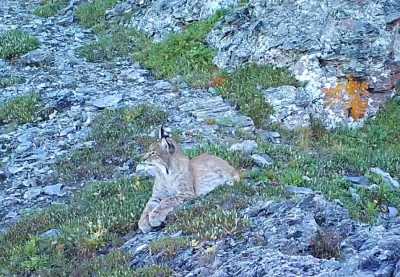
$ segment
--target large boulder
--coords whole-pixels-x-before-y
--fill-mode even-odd
[[[213,15],[217,10],[229,8],[238,4],[240,0],[152,0],[128,0],[118,4],[111,10],[107,14],[107,18],[118,20],[128,19],[127,25],[136,28],[152,37],[154,40],[159,41],[165,38],[172,33],[181,31],[188,24],[196,21],[206,19]]]
[[[306,82],[305,86],[297,91],[284,87],[272,90],[273,95],[267,94],[267,99],[276,109],[274,120],[292,128],[308,125],[310,120],[306,114],[322,120],[328,128],[344,124],[356,125],[376,113],[381,103],[391,96],[394,88],[400,77],[400,54],[399,50],[400,40],[400,2],[395,0],[364,1],[354,0],[316,0],[304,1],[284,0],[280,1],[268,0],[250,0],[248,5],[227,16],[221,23],[216,26],[208,38],[208,42],[219,51],[214,61],[220,68],[232,70],[248,62],[263,64],[273,64],[279,67],[289,67],[298,80]],[[289,91],[289,99],[279,100],[278,96]],[[303,101],[298,104],[292,99],[302,94]],[[290,111],[279,108],[289,102]]]

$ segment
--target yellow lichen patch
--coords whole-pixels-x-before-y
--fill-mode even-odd
[[[347,81],[343,84],[337,84],[336,87],[323,89],[326,95],[326,101],[329,106],[336,104],[344,104],[344,108],[348,113],[354,120],[358,120],[364,117],[366,113],[368,106],[369,93],[368,90],[369,87],[367,82],[361,82],[356,80],[352,77],[349,77]]]

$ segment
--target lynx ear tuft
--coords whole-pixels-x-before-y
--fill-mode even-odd
[[[169,128],[164,128],[164,126],[161,126],[159,134],[159,138],[161,139],[166,138],[170,138],[170,132],[171,132]]]
[[[170,138],[166,137],[165,137],[161,139],[161,146],[164,151],[167,152],[172,155],[173,154],[174,154],[176,149],[174,144],[171,140],[170,142]]]

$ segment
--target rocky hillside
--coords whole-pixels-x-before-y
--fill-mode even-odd
[[[396,94],[400,89],[400,2],[393,0],[321,0],[317,1],[271,0],[213,0],[201,1],[170,0],[2,0],[0,4],[0,276],[391,276],[400,277],[400,97]],[[207,151],[223,158],[242,171],[242,181],[231,187],[219,189],[203,198],[192,201],[171,215],[164,227],[144,235],[137,230],[137,221],[151,192],[152,180],[134,171],[148,145],[157,139],[157,128],[162,124],[168,125],[188,156],[193,157]]]

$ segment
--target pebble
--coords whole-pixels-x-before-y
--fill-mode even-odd
[[[248,154],[248,155],[253,153],[257,150],[258,146],[258,145],[255,141],[251,140],[245,140],[245,141],[231,145],[231,146],[229,149],[230,151],[235,152],[240,152],[244,154]]]
[[[273,166],[273,161],[271,157],[265,154],[254,154],[252,155],[251,156],[252,160],[254,161],[256,165],[262,168],[266,168],[271,166],[272,164]]]

